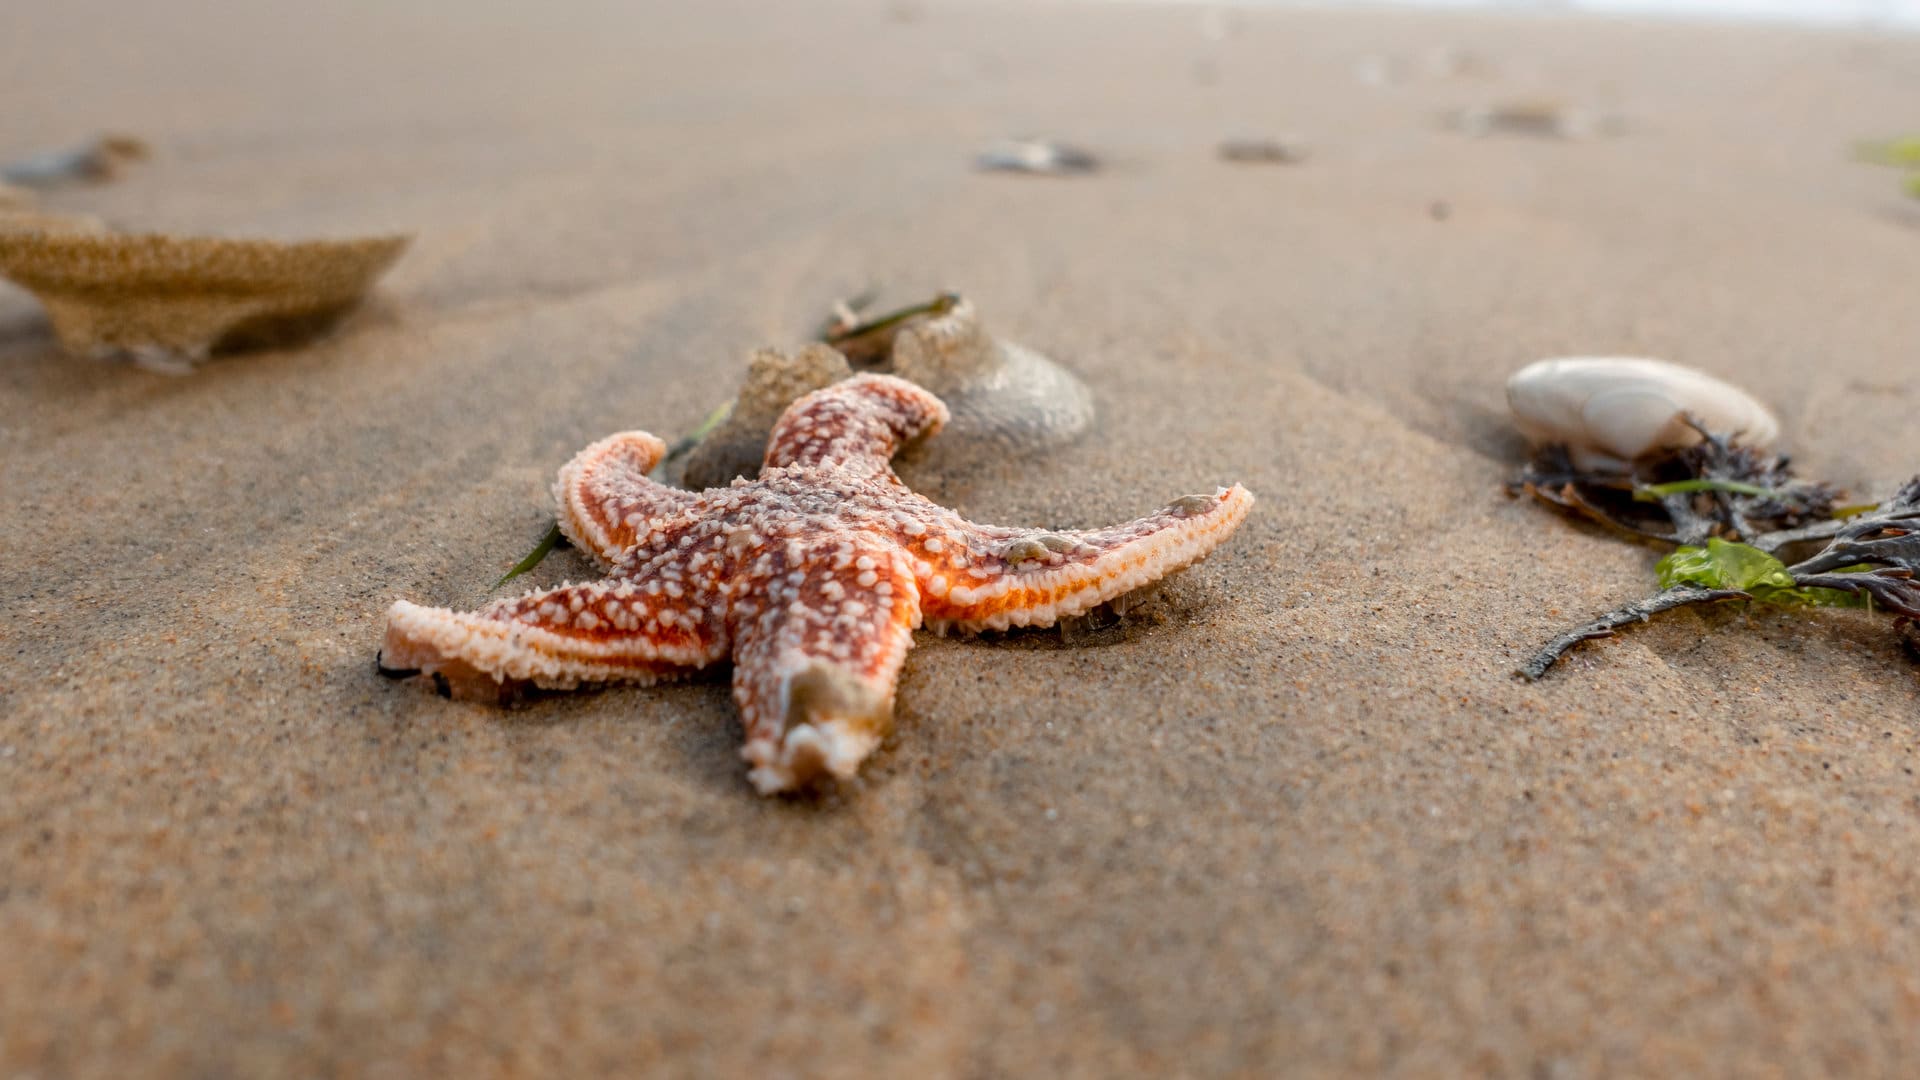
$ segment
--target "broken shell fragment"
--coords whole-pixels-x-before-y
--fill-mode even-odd
[[[1004,140],[993,144],[976,158],[976,166],[983,171],[999,171],[1046,175],[1068,175],[1090,173],[1098,170],[1101,161],[1090,152],[1053,139],[1021,138]]]
[[[0,168],[0,179],[12,184],[31,187],[51,187],[76,183],[102,182],[114,179],[130,164],[147,159],[151,153],[146,143],[134,136],[107,133],[77,146],[41,152]]]
[[[1507,381],[1507,397],[1517,428],[1535,445],[1564,445],[1580,469],[1615,471],[1631,462],[1699,444],[1702,438],[1694,423],[1747,449],[1766,449],[1778,437],[1779,425],[1772,413],[1754,397],[1727,382],[1688,367],[1652,359],[1579,357],[1542,360],[1522,368]]]
[[[398,257],[411,238],[397,235],[334,241],[287,242],[112,232],[84,219],[34,216],[12,226],[0,225],[0,274],[35,294],[45,306],[61,345],[71,354],[97,356],[127,355],[148,369],[181,374],[215,350],[288,343],[321,332],[359,303],[370,286]]]
[[[945,400],[952,416],[937,444],[929,448],[929,459],[945,466],[1020,455],[1075,439],[1092,424],[1092,394],[1077,377],[1031,349],[992,338],[983,328],[970,301],[949,292],[930,302],[854,327],[843,317],[829,327],[829,344],[812,345],[791,356],[772,351],[756,353],[728,419],[689,454],[680,480],[689,488],[715,487],[758,473],[772,424],[796,398],[861,371],[887,372],[915,382]]]
[[[1031,538],[1024,538],[1010,542],[1002,553],[1002,558],[1008,563],[1013,565],[1047,559],[1052,553],[1050,548],[1039,539]]]
[[[1182,516],[1190,516],[1208,511],[1213,508],[1218,501],[1218,497],[1195,494],[1181,497],[1168,504],[1167,510]]]

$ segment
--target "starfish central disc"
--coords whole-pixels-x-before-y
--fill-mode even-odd
[[[464,613],[399,601],[388,611],[382,670],[429,677],[449,695],[496,697],[518,684],[565,689],[589,683],[650,683],[731,659],[751,781],[763,794],[792,790],[825,776],[849,778],[889,730],[898,673],[922,621],[969,630],[1051,625],[1153,582],[1204,557],[1244,521],[1254,497],[1239,485],[1177,500],[1154,514],[1106,529],[1058,532],[977,525],[913,492],[895,476],[888,462],[903,444],[936,432],[948,417],[942,401],[911,383],[889,376],[864,374],[796,400],[774,427],[759,478],[697,493],[666,487],[646,477],[666,451],[660,439],[640,431],[613,435],[586,448],[561,470],[554,489],[562,531],[607,570],[605,580],[538,591]]]

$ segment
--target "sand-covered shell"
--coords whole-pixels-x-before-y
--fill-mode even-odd
[[[150,369],[178,374],[216,350],[286,343],[321,332],[360,301],[376,279],[399,257],[411,238],[400,235],[298,242],[114,232],[84,218],[29,215],[0,224],[0,274],[35,294],[46,308],[62,347],[73,354],[93,356],[127,355]]]
[[[1079,378],[1036,351],[992,337],[982,325],[972,304],[962,297],[947,313],[905,323],[892,342],[890,371],[930,390],[947,404],[953,417],[943,432],[937,451],[947,463],[990,457],[1015,456],[1075,439],[1091,426],[1094,412],[1091,392]]]
[[[727,421],[688,455],[681,481],[690,488],[722,486],[737,476],[756,476],[772,424],[797,397],[860,371],[882,371],[909,379],[939,396],[948,405],[952,418],[928,453],[941,467],[955,467],[982,460],[1011,458],[1070,441],[1090,428],[1094,412],[1091,392],[1076,376],[1035,351],[994,338],[985,331],[971,302],[949,293],[916,316],[890,322],[875,330],[835,338],[840,350],[817,344],[790,356],[770,351],[757,353]]]
[[[1524,367],[1507,381],[1507,396],[1519,432],[1537,445],[1566,445],[1576,465],[1585,469],[1618,469],[1631,462],[1694,445],[1703,437],[1687,421],[1688,416],[1714,434],[1727,436],[1732,443],[1754,449],[1767,449],[1779,435],[1778,420],[1762,403],[1738,387],[1694,369],[1654,359],[1577,357],[1542,360]]]
[[[814,343],[792,354],[770,349],[757,350],[749,360],[748,372],[726,418],[688,453],[682,472],[682,481],[687,487],[699,489],[728,485],[736,476],[757,477],[773,424],[795,399],[849,377],[853,373],[846,357],[830,346]]]

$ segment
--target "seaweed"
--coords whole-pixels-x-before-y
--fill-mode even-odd
[[[1899,630],[1920,617],[1920,538],[1920,479],[1917,475],[1887,501],[1846,517],[1829,516],[1813,526],[1761,535],[1749,544],[1712,535],[1704,545],[1681,545],[1656,565],[1661,591],[1556,636],[1518,669],[1528,679],[1540,679],[1565,653],[1582,642],[1609,636],[1620,628],[1681,607],[1741,600],[1786,607],[1849,607],[1894,615]],[[1788,565],[1773,552],[1811,539],[1825,539],[1824,546],[1800,562]]]
[[[1854,160],[1864,163],[1907,170],[1911,173],[1903,180],[1902,189],[1909,196],[1920,199],[1920,134],[1907,134],[1887,139],[1856,142],[1853,151]]]
[[[1564,512],[1596,522],[1627,537],[1662,545],[1701,546],[1714,537],[1744,542],[1769,552],[1794,541],[1821,539],[1827,523],[1835,519],[1840,490],[1828,484],[1797,479],[1788,457],[1734,445],[1729,436],[1711,432],[1688,416],[1685,421],[1703,435],[1700,443],[1616,472],[1578,468],[1564,446],[1544,446],[1509,487],[1510,494],[1525,494]]]

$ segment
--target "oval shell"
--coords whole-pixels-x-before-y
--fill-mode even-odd
[[[1763,404],[1738,387],[1694,369],[1654,359],[1575,357],[1543,360],[1524,367],[1507,380],[1507,395],[1516,426],[1534,445],[1563,444],[1581,469],[1616,468],[1635,460],[1695,445],[1702,436],[1682,418],[1688,416],[1739,446],[1767,449],[1778,436],[1779,422]]]

